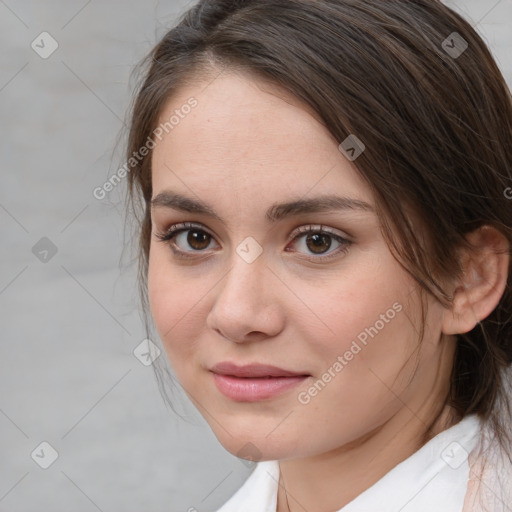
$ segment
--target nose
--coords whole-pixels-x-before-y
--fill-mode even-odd
[[[284,327],[285,316],[278,292],[282,288],[282,284],[267,265],[262,255],[250,264],[238,255],[234,254],[232,265],[230,269],[214,289],[214,302],[206,321],[208,327],[230,341],[237,343],[245,343],[251,341],[261,340],[278,335]]]

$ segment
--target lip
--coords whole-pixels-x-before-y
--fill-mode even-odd
[[[275,366],[255,363],[240,366],[230,362],[221,362],[212,367],[211,370],[213,373],[232,376],[242,378],[278,377],[290,377],[303,376],[308,375],[303,372],[295,372],[283,369]]]
[[[214,381],[219,391],[232,400],[242,402],[254,402],[268,399],[276,396],[298,385],[310,376],[304,373],[296,372],[269,365],[257,364],[251,364],[240,366],[230,362],[223,362],[214,366],[210,371],[212,372]]]

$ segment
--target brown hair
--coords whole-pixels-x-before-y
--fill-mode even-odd
[[[497,228],[512,245],[512,203],[504,193],[512,183],[512,103],[509,89],[488,48],[470,24],[438,0],[202,0],[188,10],[141,63],[148,66],[133,105],[127,156],[129,160],[145,143],[155,129],[164,104],[177,89],[193,79],[226,69],[249,72],[285,88],[316,113],[331,133],[340,143],[354,133],[367,148],[353,163],[372,188],[383,231],[391,250],[424,290],[449,307],[451,299],[439,284],[444,277],[457,276],[462,272],[457,250],[468,245],[463,236],[485,224]],[[462,417],[474,413],[489,423],[505,452],[512,441],[505,427],[512,419],[503,371],[512,363],[512,272],[509,268],[507,287],[497,308],[471,331],[459,335],[448,402]],[[147,311],[147,275],[150,240],[151,152],[133,164],[128,176],[128,201],[139,222],[139,280],[143,309]],[[410,210],[421,220],[421,230],[406,212]]]

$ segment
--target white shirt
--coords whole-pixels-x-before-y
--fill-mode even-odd
[[[469,454],[476,448],[480,436],[481,422],[476,413],[465,417],[458,423],[434,437],[416,452],[393,468],[377,482],[337,512],[462,512],[469,479]],[[257,463],[253,472],[242,486],[217,512],[276,512],[279,475],[278,461],[265,461]]]

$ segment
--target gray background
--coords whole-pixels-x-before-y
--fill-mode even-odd
[[[91,193],[122,165],[122,144],[118,143],[130,98],[129,72],[191,2],[175,1],[164,2],[75,0],[66,2],[0,0],[0,117],[1,121],[0,258],[0,310],[2,341],[0,348],[0,512],[60,511],[89,512],[136,512],[214,511],[244,482],[252,467],[224,451],[186,397],[180,410],[189,420],[184,421],[165,406],[158,389],[152,367],[143,365],[132,353],[145,337],[139,311],[132,253],[125,249],[123,209],[117,189],[100,202]],[[512,0],[462,0],[446,3],[463,13],[486,40],[508,82],[512,85]],[[59,43],[56,51],[44,60],[30,45],[45,30]],[[50,451],[39,444],[46,441],[58,452],[58,458],[45,470],[38,465],[50,460]],[[51,47],[49,38],[39,52]]]

